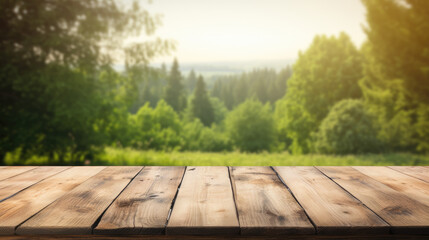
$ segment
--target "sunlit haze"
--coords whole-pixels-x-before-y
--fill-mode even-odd
[[[339,32],[344,31],[351,37],[354,43],[358,46],[364,41],[365,36],[361,26],[365,21],[365,10],[359,0],[232,0],[218,0],[214,1],[204,0],[155,0],[146,8],[152,13],[158,13],[163,15],[163,26],[158,29],[155,35],[169,39],[174,39],[177,43],[177,49],[173,56],[158,58],[155,62],[169,61],[175,56],[183,63],[192,63],[258,60],[265,60],[296,59],[299,51],[307,48],[316,34],[338,35]]]

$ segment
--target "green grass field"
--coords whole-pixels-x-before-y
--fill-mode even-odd
[[[248,153],[232,152],[218,153],[196,152],[175,152],[145,151],[126,148],[115,148],[107,147],[90,162],[87,160],[85,165],[160,165],[211,166],[277,166],[281,165],[288,166],[301,166],[324,165],[342,166],[346,165],[357,166],[367,166],[376,165],[380,166],[399,165],[429,165],[429,155],[421,155],[409,153],[392,153],[378,154],[346,155],[342,156],[336,155],[320,155],[316,154],[302,155],[292,155],[286,152],[282,153]],[[23,160],[19,153],[9,153],[5,159],[7,165],[50,165],[49,160],[47,156],[32,156]]]
[[[276,166],[280,165],[291,166],[331,165],[341,166],[342,165],[429,165],[429,156],[406,153],[376,154],[336,156],[326,155],[291,155],[287,153],[241,153],[237,152],[215,153],[189,152],[168,152],[142,151],[130,149],[124,149],[106,148],[104,153],[98,156],[96,161],[91,163],[95,165],[179,165],[196,166],[194,165],[207,166],[217,165],[226,166],[246,166],[257,165]]]

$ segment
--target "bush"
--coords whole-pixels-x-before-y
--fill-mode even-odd
[[[349,154],[375,152],[380,152],[381,148],[381,143],[377,138],[378,131],[374,126],[374,121],[372,115],[369,114],[361,100],[346,99],[339,102],[331,109],[327,117],[322,122],[318,132],[315,136],[315,147],[317,151],[321,153],[338,154]]]
[[[180,148],[181,140],[180,134],[181,126],[180,118],[177,114],[165,101],[162,100],[158,102],[156,109],[152,109],[147,102],[143,107],[141,107],[136,115],[132,115],[130,118],[130,126],[133,126],[133,138],[132,145],[134,148],[143,149],[172,150]]]
[[[186,123],[182,132],[183,140],[184,138],[182,150],[198,151],[209,152],[214,152],[227,151],[232,150],[231,144],[225,134],[220,131],[216,124],[213,124],[212,127],[204,127],[204,126],[199,119],[195,119],[194,121]]]
[[[256,100],[247,100],[229,113],[226,120],[226,125],[227,133],[234,144],[237,148],[243,151],[254,152],[265,150],[270,150],[275,140],[275,126],[271,110],[268,104],[263,107],[262,103]]]

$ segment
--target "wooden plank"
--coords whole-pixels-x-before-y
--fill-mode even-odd
[[[390,168],[403,173],[420,179],[424,181],[429,182],[429,167],[425,166],[391,166]]]
[[[389,233],[389,226],[375,214],[360,202],[315,168],[313,167],[274,167],[279,175],[290,189],[298,201],[305,210],[315,225],[319,234],[356,234]]]
[[[145,167],[115,201],[103,216],[99,224],[94,230],[94,234],[162,234],[164,231],[171,205],[183,176],[185,167],[157,167]]]
[[[239,226],[233,196],[227,167],[188,167],[185,174],[166,229],[166,234],[187,235],[208,235],[239,234]]]
[[[54,201],[92,176],[104,169],[106,167],[73,167],[44,180],[19,193],[13,197],[0,203],[0,235],[13,235],[16,227]]]
[[[86,234],[91,234],[93,225],[105,210],[142,168],[143,167],[108,167],[103,170],[66,194],[24,223],[15,230],[17,234]]]
[[[0,182],[0,202],[7,198],[40,181],[67,169],[68,167],[38,167],[13,177],[8,178]]]
[[[294,234],[314,234],[315,230],[303,210],[277,176],[275,172],[269,167],[230,167],[231,178],[236,205],[238,212],[240,227],[242,235],[271,235]]]
[[[382,183],[399,192],[403,193],[409,197],[414,199],[428,206],[429,206],[429,183],[402,173],[386,167],[354,167],[354,168],[368,176],[369,176]]]
[[[378,235],[371,234],[369,235],[299,235],[277,236],[243,236],[239,235],[219,236],[202,236],[180,235],[120,235],[120,239],[118,235],[37,235],[15,236],[8,236],[0,237],[1,240],[55,240],[59,239],[66,240],[92,240],[96,239],[105,240],[127,239],[132,240],[140,239],[149,240],[178,240],[182,239],[189,240],[187,239],[196,240],[209,240],[232,239],[242,239],[249,240],[247,239],[260,240],[332,240],[396,240],[428,240],[429,235],[398,235],[388,234]]]
[[[381,183],[351,167],[317,167],[323,172],[362,202],[391,225],[391,229],[393,233],[413,234],[429,234],[429,207]]]
[[[35,168],[36,167],[28,166],[23,166],[15,167],[11,166],[13,167],[4,167],[0,168],[0,181],[12,177],[30,170]]]

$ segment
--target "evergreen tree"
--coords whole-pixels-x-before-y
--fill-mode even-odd
[[[211,91],[211,96],[213,97],[217,97],[215,98],[221,99],[221,96],[222,86],[221,82],[217,80],[217,82],[216,80]]]
[[[234,104],[234,100],[232,94],[231,84],[224,84],[222,85],[221,94],[221,98],[224,102],[226,107],[230,110],[232,109]]]
[[[187,93],[191,93],[193,92],[197,82],[197,78],[194,70],[192,69],[188,76],[186,80],[186,85],[185,83],[186,87]]]
[[[143,93],[142,92],[142,97],[143,101],[141,101],[145,104],[147,102],[149,102],[152,107],[154,106],[153,103],[153,98],[154,98],[151,92],[151,90],[149,84],[150,83],[146,83],[144,86]]]
[[[200,75],[198,78],[195,89],[193,97],[191,101],[191,110],[193,117],[198,118],[199,118],[202,123],[206,126],[210,126],[214,121],[214,114],[213,107],[211,103],[207,93],[205,84],[202,76]]]
[[[184,90],[182,82],[182,78],[181,73],[179,69],[179,65],[177,59],[174,59],[174,61],[171,69],[170,74],[167,80],[167,84],[164,98],[167,103],[168,104],[177,112],[178,112],[182,111],[185,107],[186,103],[185,101],[186,101],[184,94]]]

